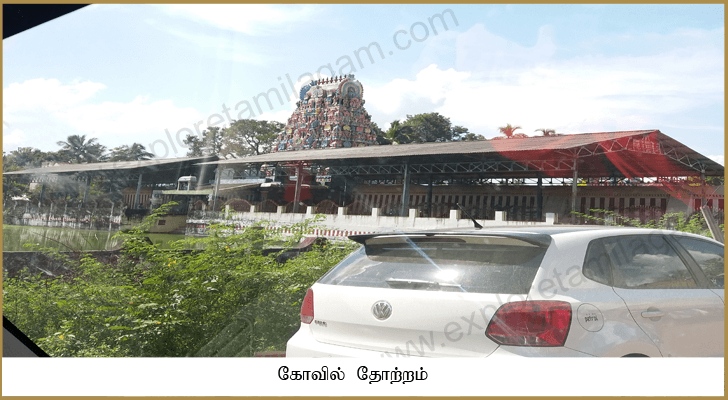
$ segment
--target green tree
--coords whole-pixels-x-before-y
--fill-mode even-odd
[[[20,147],[17,149],[12,151],[7,155],[3,151],[3,159],[4,171],[8,171],[20,169],[35,168],[40,167],[46,157],[45,153],[38,149],[30,147]],[[5,169],[8,168],[14,168],[16,169]]]
[[[210,127],[202,132],[202,138],[195,135],[188,135],[184,140],[184,142],[188,147],[187,157],[201,157],[207,155],[216,155],[221,157],[225,156],[222,153],[223,143],[223,130],[219,127]]]
[[[463,141],[476,141],[485,140],[485,138],[483,135],[477,134],[471,132],[467,132],[461,139]]]
[[[18,178],[11,178],[8,176],[3,175],[3,194],[5,198],[17,196],[27,192],[28,185],[25,183],[21,183]],[[16,164],[13,156],[3,152],[3,171],[6,172],[14,171],[22,169],[22,167]]]
[[[70,162],[69,156],[65,153],[61,151],[55,151],[57,152],[50,151],[52,152],[43,152],[42,160],[46,162],[57,163],[66,163]]]
[[[58,141],[57,144],[62,147],[59,153],[62,157],[73,163],[93,162],[99,160],[103,155],[106,147],[98,143],[96,138],[92,138],[87,141],[86,139],[86,135],[72,135],[68,137],[66,141]]]
[[[400,143],[400,140],[406,141],[407,139],[404,128],[399,120],[395,120],[391,122],[389,129],[385,133],[385,138],[392,142],[396,143]],[[405,130],[409,133],[409,127]]]
[[[226,154],[232,154],[237,156],[256,155],[268,153],[272,150],[273,143],[277,137],[284,128],[284,124],[274,121],[270,121],[247,119],[233,121],[230,126],[224,129],[222,135],[222,144]]]
[[[541,128],[537,129],[533,132],[542,132],[542,136],[554,136],[556,133],[557,132],[553,129],[544,128]]]
[[[392,143],[393,142],[386,137],[387,133],[382,130],[375,122],[372,122],[371,127],[372,131],[376,136],[376,140],[379,145],[391,145]]]
[[[112,149],[108,157],[108,161],[132,161],[147,160],[153,158],[154,154],[147,152],[145,146],[138,143],[134,143],[130,146],[126,145],[119,146]]]
[[[498,128],[499,132],[509,138],[510,138],[514,135],[516,130],[521,129],[523,129],[519,126],[513,126],[510,124],[505,125],[507,126],[500,127]]]
[[[467,135],[468,129],[461,126],[453,126],[449,118],[442,116],[437,112],[413,115],[408,115],[404,122],[394,121],[387,132],[386,137],[393,142],[402,144],[408,143],[443,142],[460,140],[462,136]]]

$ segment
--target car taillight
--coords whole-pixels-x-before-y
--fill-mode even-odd
[[[485,332],[486,336],[501,345],[546,347],[551,346],[563,346],[567,337],[571,321],[572,310],[569,303],[561,301],[525,301],[505,304],[499,308],[491,320]]]
[[[301,311],[301,322],[306,324],[310,324],[314,318],[314,296],[313,292],[311,288],[309,288],[306,294],[302,304]]]

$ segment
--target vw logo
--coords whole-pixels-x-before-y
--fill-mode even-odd
[[[392,312],[392,306],[386,301],[377,301],[372,307],[372,312],[375,318],[379,320],[385,320],[391,316]]]

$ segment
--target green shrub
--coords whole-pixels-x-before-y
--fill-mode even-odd
[[[612,211],[599,209],[590,209],[590,214],[586,214],[578,212],[572,211],[574,215],[596,223],[602,225],[628,226],[657,229],[665,229],[674,230],[697,234],[712,238],[710,231],[704,218],[700,212],[696,212],[691,216],[686,216],[684,212],[664,214],[659,220],[650,220],[645,223],[641,223],[640,219],[626,217]],[[720,224],[720,229],[724,232],[724,224]],[[598,216],[603,215],[604,217]]]
[[[352,242],[318,247],[282,264],[275,261],[276,254],[263,255],[263,248],[272,243],[282,243],[289,248],[298,242],[317,220],[286,227],[298,234],[283,238],[263,223],[233,235],[229,226],[214,226],[206,238],[191,238],[175,243],[169,251],[146,239],[146,230],[174,204],[167,204],[145,219],[142,225],[116,235],[123,240],[121,257],[115,265],[103,265],[88,255],[77,261],[65,260],[74,272],[73,276],[51,277],[45,275],[5,277],[3,284],[5,315],[52,356],[116,357],[249,356],[259,351],[285,349],[285,343],[298,327],[300,304],[307,288],[357,246]],[[201,245],[203,250],[187,250]]]

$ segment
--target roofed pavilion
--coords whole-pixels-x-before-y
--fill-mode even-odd
[[[401,215],[405,215],[408,208],[409,188],[412,183],[424,184],[443,183],[486,184],[498,181],[519,180],[521,184],[541,186],[544,180],[549,184],[570,184],[572,188],[572,211],[576,209],[577,183],[582,178],[609,185],[630,180],[632,185],[647,182],[668,187],[678,185],[687,177],[698,177],[704,183],[707,177],[723,177],[724,167],[658,130],[648,130],[591,133],[515,138],[500,140],[466,141],[361,147],[315,149],[308,151],[285,151],[208,163],[223,166],[241,166],[256,169],[266,166],[296,167],[299,177],[304,169],[315,175],[357,177],[372,183],[403,183]],[[296,197],[300,192],[301,179],[296,182]]]

